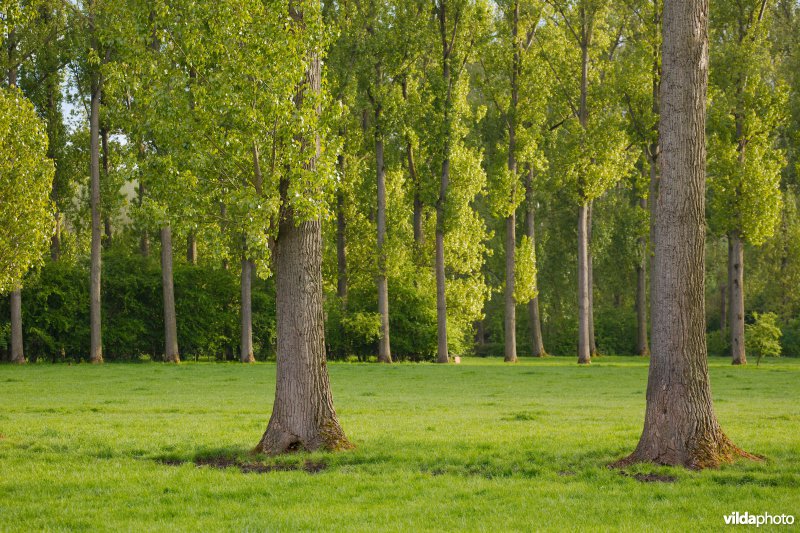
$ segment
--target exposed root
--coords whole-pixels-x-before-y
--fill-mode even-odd
[[[281,424],[271,419],[265,432],[260,441],[253,451],[260,454],[275,455],[305,451],[311,452],[320,450],[331,451],[340,451],[354,448],[344,434],[337,421],[331,420],[323,423],[315,434],[307,438],[299,436],[283,428]]]
[[[715,438],[697,441],[681,452],[674,450],[662,451],[650,446],[643,446],[641,442],[635,451],[630,455],[610,464],[610,468],[621,469],[639,463],[647,463],[665,466],[678,466],[692,470],[715,469],[725,464],[729,464],[739,459],[762,461],[764,458],[745,451],[738,447],[725,434],[721,433]]]

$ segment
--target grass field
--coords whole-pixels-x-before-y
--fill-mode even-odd
[[[295,530],[302,529],[388,531],[451,530],[488,531],[527,530],[723,530],[723,515],[740,512],[800,515],[800,359],[781,359],[741,368],[731,367],[726,360],[712,360],[711,371],[716,410],[724,428],[738,445],[768,458],[763,462],[742,462],[714,471],[698,472],[639,466],[622,474],[604,466],[632,450],[642,428],[648,362],[630,357],[603,357],[589,367],[580,367],[570,358],[552,358],[507,365],[499,361],[468,359],[461,365],[405,364],[330,364],[335,401],[342,425],[358,448],[348,453],[303,455],[261,460],[281,468],[263,474],[194,464],[210,457],[225,456],[253,462],[247,451],[257,443],[268,421],[274,388],[275,364],[141,364],[0,366],[0,530]],[[635,474],[674,476],[674,482],[642,482]]]

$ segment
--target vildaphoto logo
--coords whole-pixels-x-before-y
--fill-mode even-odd
[[[794,516],[785,514],[777,515],[772,515],[768,513],[756,514],[734,512],[724,516],[724,521],[726,525],[754,525],[759,528],[762,525],[790,525],[794,524]]]

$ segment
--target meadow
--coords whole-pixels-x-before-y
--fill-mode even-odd
[[[580,367],[570,358],[527,359],[511,366],[498,360],[467,358],[461,365],[329,363],[339,421],[357,448],[349,452],[298,454],[275,458],[250,456],[267,423],[274,393],[275,365],[269,362],[250,365],[224,363],[65,365],[0,365],[0,531],[101,530],[155,531],[284,530],[386,531],[635,530],[682,531],[723,529],[723,516],[733,512],[800,514],[800,359],[776,359],[734,368],[726,357],[709,361],[715,405],[722,426],[737,444],[766,458],[761,462],[744,461],[719,469],[700,472],[641,465],[620,472],[606,466],[633,450],[642,428],[648,360],[634,357],[602,357],[588,367]]]

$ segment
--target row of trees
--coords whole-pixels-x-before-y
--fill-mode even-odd
[[[153,235],[161,244],[165,360],[179,360],[173,279],[174,236],[186,242],[186,261],[241,266],[241,360],[252,361],[251,276],[273,274],[282,194],[291,199],[299,219],[320,216],[327,321],[376,347],[380,361],[392,361],[391,329],[401,318],[420,339],[435,336],[437,361],[477,348],[485,353],[500,342],[507,361],[517,359],[517,332],[528,335],[530,354],[563,353],[578,347],[579,362],[587,363],[599,352],[594,309],[600,309],[600,343],[609,350],[648,353],[648,284],[653,236],[648,220],[658,185],[658,132],[662,3],[634,0],[618,5],[608,1],[516,0],[485,2],[472,0],[323,2],[313,24],[291,31],[279,6],[219,3],[212,5],[140,3],[108,4],[5,0],[2,60],[9,86],[20,86],[45,123],[55,175],[50,196],[56,209],[50,259],[68,262],[91,256],[91,361],[102,361],[101,254],[112,242],[149,256]],[[757,258],[749,287],[757,311],[778,311],[787,329],[800,306],[791,288],[791,257],[800,247],[796,234],[798,7],[794,0],[750,0],[712,5],[710,15],[709,164],[708,205],[710,245],[709,291],[722,301],[706,314],[726,332],[724,343],[736,363],[745,363],[744,250]],[[294,93],[307,65],[300,52],[314,42],[326,66],[317,97],[301,99]],[[22,360],[20,293],[14,290],[10,302],[12,359]],[[297,140],[311,132],[321,138],[313,172],[306,168],[312,144]],[[630,309],[629,319],[610,336],[605,321]],[[399,316],[408,300],[426,313]],[[63,108],[78,112],[71,129],[64,124]],[[720,256],[719,242],[728,243],[727,260]],[[615,340],[635,337],[628,350]],[[298,175],[281,186],[289,168]],[[518,307],[528,318],[517,324]],[[400,343],[422,352],[419,343]]]
[[[163,5],[143,4],[11,4],[4,14],[4,42],[8,49],[9,95],[3,94],[4,136],[10,188],[21,182],[34,190],[18,192],[26,213],[5,213],[14,221],[5,240],[24,263],[6,269],[3,288],[18,289],[20,275],[35,259],[50,221],[46,196],[58,158],[44,156],[42,124],[16,88],[18,65],[46,57],[45,46],[66,37],[77,42],[69,59],[88,102],[91,227],[91,360],[102,362],[100,298],[102,212],[101,176],[111,176],[111,132],[119,136],[119,152],[132,158],[116,167],[136,174],[139,206],[160,229],[166,360],[178,362],[172,274],[172,229],[187,218],[229,236],[242,263],[242,359],[247,359],[248,277],[255,262],[275,273],[277,321],[277,385],[272,417],[256,450],[272,454],[299,449],[341,449],[351,447],[336,418],[325,365],[322,222],[333,194],[337,194],[337,288],[344,307],[348,294],[345,202],[360,198],[376,199],[374,250],[381,360],[391,362],[388,308],[388,270],[407,247],[388,238],[387,150],[404,154],[411,183],[398,189],[413,199],[414,267],[432,257],[436,291],[438,360],[448,361],[450,324],[475,317],[481,298],[488,211],[505,226],[505,356],[516,359],[514,313],[518,297],[533,299],[536,285],[517,269],[516,210],[523,197],[535,195],[534,180],[548,167],[577,212],[578,358],[587,364],[593,350],[592,257],[589,246],[593,205],[631,169],[650,167],[647,198],[640,192],[636,206],[652,205],[653,344],[644,432],[635,453],[620,464],[643,461],[703,468],[747,455],[724,435],[713,412],[707,370],[705,328],[706,113],[709,49],[708,0],[667,0],[662,14],[658,5],[613,9],[601,0],[537,4],[485,4],[471,0],[438,0],[432,4],[325,4],[300,0],[278,5],[255,2]],[[778,180],[763,162],[777,142],[769,125],[771,107],[755,109],[767,100],[759,81],[779,95],[782,80],[763,67],[767,4],[742,1],[731,11],[736,23],[716,25],[717,50],[731,59],[732,83],[712,91],[711,116],[719,109],[719,131],[712,132],[712,168],[712,201],[729,194],[728,216],[717,215],[729,234],[730,302],[741,300],[742,238],[772,231],[769,206],[776,212]],[[651,70],[644,93],[622,91],[621,64],[642,51]],[[342,193],[353,162],[374,170],[377,195],[356,179],[349,196]],[[342,69],[326,86],[322,66],[327,43]],[[731,317],[733,353],[742,364],[740,314]],[[628,31],[638,20],[651,39],[641,48]],[[61,8],[74,33],[51,31]],[[530,241],[524,255],[530,277],[534,246]],[[798,6],[788,2],[780,6],[793,17]],[[148,234],[141,232],[141,251],[149,249]],[[336,20],[344,38],[327,31]],[[547,64],[535,77],[525,67]],[[58,231],[50,250],[61,253]],[[15,54],[33,43],[23,62]],[[190,231],[188,256],[193,257],[195,242]],[[422,245],[433,228],[434,246]],[[731,310],[743,315],[743,306],[732,302]],[[635,125],[643,136],[630,143]],[[646,263],[639,262],[639,290]],[[636,241],[642,251],[647,241],[639,234]],[[521,96],[539,94],[533,105]],[[641,317],[645,308],[641,294],[637,301]],[[344,146],[336,151],[334,131]],[[526,56],[535,44],[541,53]]]

